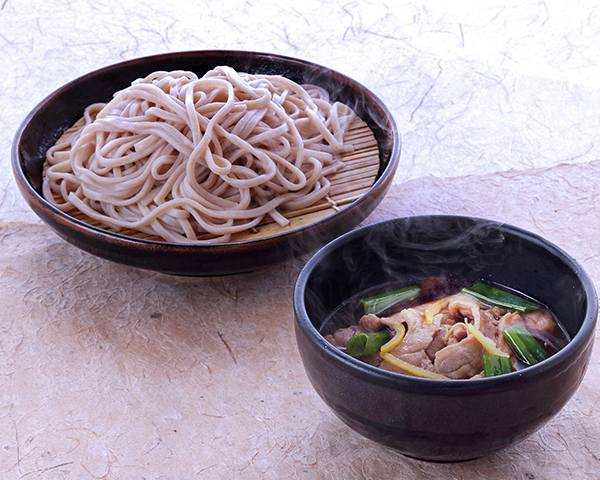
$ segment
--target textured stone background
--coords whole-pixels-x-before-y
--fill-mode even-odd
[[[472,215],[506,221],[543,235],[577,258],[600,286],[599,157],[600,72],[596,57],[600,44],[600,8],[593,2],[567,2],[319,1],[112,1],[0,0],[0,352],[0,479],[189,479],[194,478],[301,479],[516,479],[597,478],[600,471],[600,353],[596,352],[582,388],[553,421],[520,445],[480,460],[458,464],[432,464],[404,458],[356,435],[334,417],[312,389],[302,369],[291,329],[293,322],[291,299],[295,279],[305,258],[262,271],[228,278],[181,279],[135,270],[92,257],[67,244],[41,224],[19,196],[10,169],[10,144],[20,123],[37,103],[61,85],[96,68],[144,55],[190,49],[243,49],[290,55],[322,64],[354,77],[377,94],[390,107],[404,139],[402,162],[392,191],[367,222],[398,216],[437,213]]]

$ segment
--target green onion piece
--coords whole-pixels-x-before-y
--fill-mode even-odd
[[[540,309],[542,306],[523,298],[495,288],[481,282],[478,282],[471,286],[463,288],[463,292],[468,294],[486,303],[521,312],[526,312]]]
[[[490,377],[504,374],[509,373],[513,371],[512,362],[510,357],[506,357],[492,354],[484,354],[483,359],[484,373],[485,377]]]
[[[355,357],[365,357],[379,352],[381,348],[389,339],[389,333],[386,331],[376,331],[378,332],[366,333],[360,333],[354,336],[347,342],[346,349],[349,354]]]
[[[373,313],[374,314],[378,313],[400,302],[414,297],[419,294],[420,290],[419,286],[412,286],[397,290],[396,290],[360,300],[364,307],[365,314]]]
[[[549,357],[549,355],[536,339],[530,334],[524,326],[521,325],[509,327],[503,331],[503,335],[519,359],[524,363],[529,366],[536,364]]]

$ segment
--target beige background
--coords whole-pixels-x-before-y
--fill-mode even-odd
[[[338,421],[313,391],[302,369],[293,334],[292,294],[295,280],[306,258],[250,274],[218,278],[176,278],[128,268],[93,257],[67,244],[36,219],[19,195],[9,168],[10,143],[22,119],[45,95],[79,75],[111,63],[153,53],[204,48],[236,48],[286,54],[321,63],[354,77],[380,96],[392,110],[404,138],[402,164],[391,193],[366,222],[401,216],[432,213],[465,214],[505,221],[544,235],[579,260],[598,286],[600,281],[599,161],[600,77],[597,64],[600,12],[593,2],[562,3],[480,2],[355,2],[193,2],[139,2],[0,0],[0,64],[3,68],[0,93],[0,378],[0,479],[190,479],[195,478],[300,479],[582,479],[600,476],[600,354],[597,347],[582,387],[554,420],[521,444],[480,460],[457,464],[434,464],[408,459],[358,436]]]

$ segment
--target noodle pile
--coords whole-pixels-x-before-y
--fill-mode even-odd
[[[188,71],[155,72],[117,93],[109,103],[89,105],[81,122],[65,133],[47,153],[43,186],[44,197],[63,212],[78,211],[114,230],[131,229],[178,243],[213,243],[230,241],[232,234],[253,228],[268,216],[284,227],[288,222],[282,212],[305,208],[327,198],[330,186],[327,176],[344,166],[338,155],[352,149],[343,142],[344,134],[356,117],[350,107],[329,101],[328,93],[320,87],[309,85],[301,86],[284,77],[239,73],[229,67],[217,67],[200,78]]]

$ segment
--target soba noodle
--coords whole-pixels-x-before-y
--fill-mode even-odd
[[[307,207],[327,197],[330,186],[327,176],[342,167],[339,154],[352,148],[344,144],[343,136],[355,117],[354,111],[342,104],[330,102],[328,93],[320,87],[308,85],[301,86],[284,77],[239,73],[229,67],[217,67],[200,78],[188,71],[155,72],[117,93],[109,103],[91,105],[86,109],[80,126],[69,130],[47,153],[43,189],[44,197],[64,212],[78,211],[114,230],[131,229],[178,243],[229,242],[232,234],[256,227],[267,215],[284,227],[288,222],[282,213]]]

